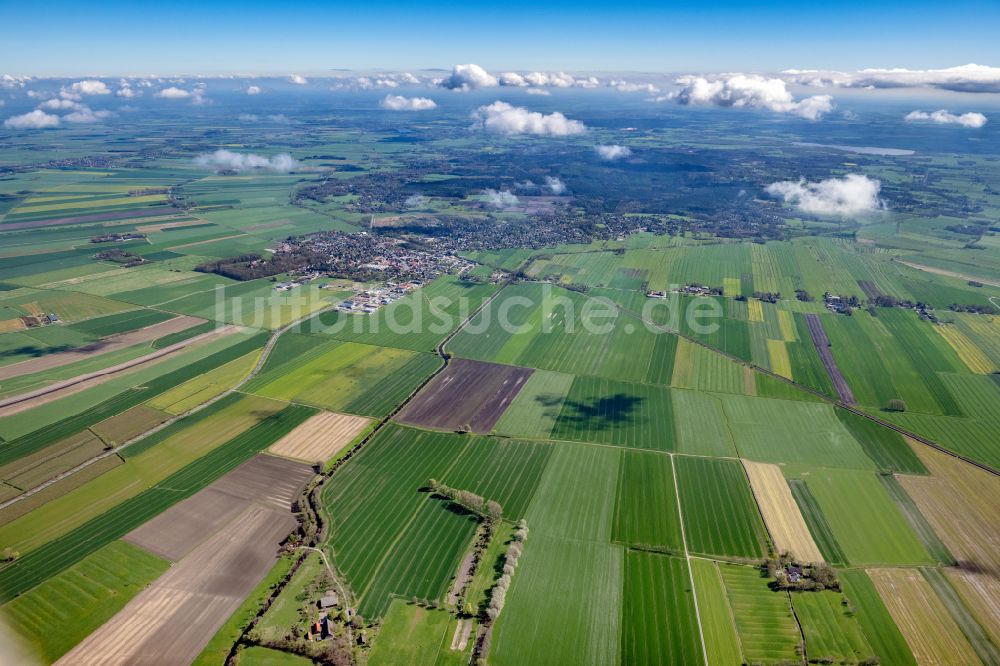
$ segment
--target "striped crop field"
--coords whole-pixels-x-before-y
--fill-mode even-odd
[[[739,461],[675,456],[675,468],[688,549],[695,553],[736,558],[759,559],[768,553],[768,536]]]
[[[743,663],[741,649],[727,592],[719,569],[720,565],[714,561],[698,558],[691,558],[689,562],[694,580],[707,659],[709,666],[730,666]]]
[[[622,614],[621,663],[641,665],[659,664],[664,665],[702,663],[704,658],[686,559],[630,550],[625,557],[625,573]]]
[[[663,550],[680,553],[683,549],[671,459],[669,455],[643,451],[626,451],[622,462],[618,488],[613,537],[615,541],[648,549]]]
[[[769,580],[760,568],[727,564],[719,564],[746,663],[773,663],[799,661],[798,649],[802,641],[798,626],[793,615],[788,593],[771,590]]]
[[[961,359],[970,372],[981,374],[989,374],[999,371],[1000,367],[958,328],[952,325],[945,324],[936,326],[933,329],[938,332]]]
[[[875,656],[858,622],[842,594],[831,590],[815,592],[791,593],[794,609],[804,635],[806,658],[811,661],[821,661],[832,657],[834,662],[847,663],[860,662]]]

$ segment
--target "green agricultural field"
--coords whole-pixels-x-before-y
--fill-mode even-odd
[[[825,561],[834,565],[847,565],[847,560],[818,502],[811,492],[806,482],[801,479],[787,478],[794,499],[804,519],[811,534]]]
[[[555,447],[528,510],[526,517],[530,529],[548,537],[559,537],[567,540],[609,542],[613,532],[619,471],[623,452],[617,449],[564,443]]]
[[[456,623],[454,616],[444,610],[424,608],[397,598],[390,606],[368,659],[371,666],[407,664],[415,666],[434,666],[453,662],[464,663],[468,660],[472,647],[471,639],[465,651],[452,650],[451,645]]]
[[[847,570],[838,572],[845,594],[868,641],[881,663],[887,666],[915,666],[916,662],[902,634],[883,603],[877,591],[866,573],[860,570]]]
[[[674,362],[671,384],[678,387],[710,391],[741,394],[745,393],[744,371],[743,366],[715,352],[685,340],[681,340],[677,347],[677,352]]]
[[[311,659],[286,652],[271,649],[259,646],[250,646],[241,650],[238,657],[240,666],[308,666],[313,663]]]
[[[496,432],[504,435],[543,439],[549,437],[573,382],[572,376],[554,372],[538,370],[532,374],[495,426]]]
[[[370,315],[345,313],[334,311],[320,314],[302,325],[303,331],[314,335],[331,337],[341,340],[415,351],[430,352],[497,290],[495,285],[467,282],[446,275]]]
[[[490,661],[498,666],[555,663],[600,665],[618,663],[621,653],[621,626],[625,557],[622,547],[596,541],[580,541],[549,536],[533,524],[529,516],[529,526],[532,532],[527,541],[503,609],[494,630]]]
[[[518,520],[523,517],[539,484],[554,446],[540,443],[468,437],[471,441],[439,480],[452,487],[469,490],[501,504],[505,519]]]
[[[671,451],[675,449],[674,421],[670,389],[654,386],[589,377],[576,377],[568,394],[552,430],[552,439],[585,441],[611,444],[624,447]]]
[[[737,457],[737,451],[733,442],[733,436],[727,422],[724,404],[720,396],[688,390],[672,390],[671,394],[673,414],[676,420],[677,452],[695,455],[702,455],[720,457]]]
[[[646,549],[661,550],[682,553],[683,547],[671,459],[669,455],[640,451],[626,451],[623,458],[618,486],[613,535],[613,541]]]
[[[836,415],[869,457],[874,461],[880,471],[911,474],[927,474],[926,468],[903,437],[895,431],[843,409],[836,409]]]
[[[334,562],[361,601],[360,611],[365,617],[378,618],[386,611],[392,595],[432,600],[442,597],[477,524],[471,515],[451,510],[445,501],[430,496],[423,489],[430,477],[499,502],[514,517],[527,506],[546,465],[549,446],[416,430],[390,425],[338,474],[338,484],[325,487],[323,504],[334,525],[329,541]]]
[[[647,328],[639,318],[623,314],[608,298],[593,298],[549,285],[517,284],[506,288],[449,343],[449,350],[462,357],[574,374],[600,376],[635,382],[670,384],[677,344],[676,336]]]
[[[837,416],[834,407],[828,404],[743,397],[726,395],[722,398],[729,424],[740,456],[754,461],[776,463],[800,463],[856,469],[874,469],[874,464]]]
[[[802,479],[817,503],[848,563],[862,566],[920,564],[930,564],[934,562],[897,505],[874,473],[862,471],[784,467],[786,477]],[[803,511],[815,539],[818,530],[810,522],[811,512]],[[816,543],[825,554],[822,539]]]
[[[759,568],[726,564],[719,564],[720,569],[735,622],[744,658],[749,663],[799,662],[798,649],[802,640],[787,593],[770,590],[769,581]]]
[[[289,334],[282,337],[279,348],[287,344],[292,350],[304,345],[302,341],[312,342],[311,348],[280,365],[269,364],[265,371],[248,383],[245,389],[259,395],[285,400],[293,400],[332,410],[371,416],[382,416],[407,396],[441,364],[436,356],[398,349],[379,347],[350,342],[329,341],[318,344],[316,338]]]
[[[714,561],[691,557],[689,561],[694,582],[708,666],[734,666],[743,662],[739,640],[736,631],[733,614],[718,564]]]
[[[676,456],[674,460],[684,526],[688,548],[692,553],[738,558],[761,559],[768,553],[768,536],[751,492],[742,467],[738,461]]]
[[[28,592],[0,607],[6,623],[20,634],[47,663],[55,661],[105,622],[110,619],[147,585],[170,567],[168,562],[120,539],[107,544]],[[60,631],[53,631],[53,627],[61,627]]]
[[[70,325],[70,328],[81,333],[98,338],[114,334],[118,334],[152,325],[172,318],[171,314],[155,310],[139,309],[92,319]]]
[[[226,336],[172,356],[153,365],[124,375],[80,392],[39,406],[29,410],[0,419],[0,434],[9,442],[0,453],[0,464],[28,455],[109,417],[124,411],[177,385],[243,355],[261,346],[264,341],[263,336],[235,334]]]
[[[59,491],[47,497],[45,505],[32,503],[34,495],[10,507],[19,517],[0,528],[0,542],[9,544],[23,553],[60,536],[107,511],[119,503],[142,492],[284,408],[285,404],[253,396],[233,395],[190,417],[183,419],[121,451],[126,464],[114,466],[96,477],[90,476],[89,467],[50,487]],[[20,505],[28,501],[33,510],[22,517]],[[82,473],[87,482],[81,483],[75,478]],[[105,460],[123,460],[116,456]]]
[[[622,613],[621,664],[692,664],[702,662],[704,657],[687,560],[631,550],[625,557],[625,582]]]
[[[268,418],[143,492],[125,501],[79,527],[23,556],[12,565],[0,570],[0,599],[7,601],[29,590],[76,563],[106,544],[117,539],[174,504],[192,495],[268,446],[306,420],[315,411],[305,407],[293,405]]]
[[[876,656],[866,639],[844,595],[838,592],[827,590],[820,592],[809,592],[793,593],[791,597],[796,616],[801,626],[805,640],[806,658],[811,661],[821,661],[831,657],[836,662],[858,662]]]

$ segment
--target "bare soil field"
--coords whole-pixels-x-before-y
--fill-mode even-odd
[[[764,518],[765,522],[778,550],[791,553],[804,562],[823,562],[823,557],[813,539],[794,499],[790,489],[778,465],[761,463],[743,460],[743,464],[747,472],[753,492]]]
[[[291,517],[290,506],[303,486],[313,475],[311,468],[301,463],[261,453],[189,498],[179,503],[126,535],[125,540],[174,562],[181,560],[251,505],[258,505],[274,512],[282,518]]]
[[[980,660],[942,602],[936,595],[927,580],[916,569],[873,569],[868,572],[882,600],[907,642],[917,663],[923,666],[966,664],[979,664]]]
[[[174,318],[133,331],[109,336],[80,348],[51,354],[0,367],[0,381],[52,369],[97,356],[154,340],[166,335],[179,332],[204,322],[205,320],[190,316],[179,316]]]
[[[967,571],[987,573],[1000,578],[1000,478],[932,448],[910,442],[911,446],[933,476],[917,476],[897,475],[906,492],[911,496],[938,536],[957,559],[959,567]]]
[[[830,350],[830,342],[819,315],[807,314],[805,316],[812,341],[829,376],[838,394],[840,400],[846,404],[856,404],[856,400],[846,380],[843,376]]]
[[[269,448],[272,454],[296,459],[311,463],[317,461],[326,461],[335,455],[358,436],[372,422],[369,418],[331,412],[322,412],[309,419]]]
[[[454,430],[467,426],[474,432],[481,433],[489,432],[532,374],[532,369],[455,358],[449,365],[448,369],[429,383],[420,394],[415,397],[397,418],[401,422],[415,425],[448,430]]]
[[[64,665],[93,664],[154,664],[165,666],[190,664],[275,562],[278,545],[295,525],[292,514],[252,503],[231,520],[227,526],[202,543],[132,600],[128,605],[56,663]]]

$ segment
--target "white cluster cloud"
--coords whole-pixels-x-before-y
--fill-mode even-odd
[[[464,91],[502,86],[532,89],[555,88],[597,88],[601,82],[595,77],[578,78],[564,72],[547,73],[538,71],[529,73],[505,72],[495,76],[477,64],[456,64],[450,75],[436,82],[438,86],[453,90]]]
[[[276,154],[270,158],[252,153],[238,153],[220,148],[213,153],[204,154],[195,158],[195,163],[199,166],[210,168],[216,171],[225,171],[229,170],[239,172],[256,170],[280,173],[287,173],[297,167],[299,163],[287,153]]]
[[[624,92],[628,93],[637,92],[645,93],[654,95],[660,93],[660,89],[651,83],[638,83],[620,79],[608,81],[608,86],[620,92]]]
[[[709,79],[699,76],[683,76],[676,81],[683,87],[659,99],[673,100],[681,104],[700,105],[712,105],[724,107],[740,107],[763,108],[776,112],[793,114],[810,120],[816,120],[833,108],[831,95],[817,95],[796,101],[781,78],[765,78],[759,75],[729,74],[719,78]]]
[[[481,106],[472,114],[477,124],[487,131],[506,135],[529,134],[547,136],[566,136],[584,133],[587,128],[582,122],[569,119],[560,112],[545,114],[530,111],[523,107],[516,107],[501,100],[488,105]]]
[[[545,176],[545,182],[547,187],[553,195],[561,195],[565,193],[567,189],[566,185],[560,178],[551,176]]]
[[[80,103],[72,100],[62,99],[49,99],[38,106],[39,109],[52,110],[74,110],[83,106]]]
[[[485,200],[488,205],[493,208],[502,209],[515,206],[519,203],[518,197],[509,191],[505,190],[498,191],[493,189],[487,189],[485,192]]]
[[[404,204],[407,208],[420,208],[426,206],[429,201],[429,198],[423,195],[417,194],[413,194],[405,199]]]
[[[497,87],[499,83],[497,78],[478,65],[474,64],[459,64],[454,66],[451,74],[439,82],[440,86],[448,89],[464,91],[481,88]]]
[[[116,91],[116,95],[123,98],[130,99],[141,94],[141,93],[132,88],[129,80],[125,79],[121,79],[118,90]]]
[[[864,69],[854,72],[844,72],[821,70],[786,70],[780,73],[785,78],[801,85],[829,87],[876,88],[932,88],[960,92],[983,93],[993,93],[1000,92],[1000,68],[973,64],[941,69],[913,70],[902,68],[884,69],[874,68]]]
[[[594,146],[595,151],[601,159],[608,161],[612,161],[625,158],[631,156],[632,152],[629,147],[615,144],[609,145],[598,145]]]
[[[387,95],[379,104],[385,109],[395,111],[417,111],[434,109],[438,106],[432,99],[421,97],[415,97],[409,98],[397,95]]]
[[[66,115],[62,119],[68,122],[81,124],[98,122],[100,120],[110,117],[112,113],[106,110],[93,111],[88,107],[81,105],[81,107]]]
[[[68,89],[69,93],[77,95],[109,95],[111,91],[105,83],[99,80],[89,79],[91,80],[84,80],[73,83]]]
[[[30,112],[9,118],[4,123],[5,127],[16,129],[38,129],[58,127],[63,122],[81,124],[94,123],[112,116],[112,112],[105,110],[94,111],[86,105],[78,101],[82,95],[71,92],[69,96],[48,99],[41,102],[35,110]],[[61,116],[50,111],[56,111],[69,112]],[[94,94],[108,94],[99,92]]]
[[[766,187],[768,194],[794,206],[803,213],[821,216],[849,216],[863,214],[886,207],[879,197],[881,185],[880,181],[860,174],[849,174],[841,178],[832,178],[812,183],[805,180],[776,182]]]
[[[249,85],[246,90],[246,94],[252,96],[259,95],[262,91],[260,87],[255,85]]]
[[[408,72],[397,72],[393,73],[384,73],[366,76],[340,78],[330,88],[335,90],[358,89],[362,90],[393,89],[403,86],[412,86],[422,84],[421,79]]]
[[[204,104],[208,101],[203,95],[206,87],[204,83],[199,83],[191,90],[184,89],[174,86],[165,87],[153,95],[158,98],[175,100],[180,99],[190,99],[192,104],[199,105]]]
[[[983,127],[987,122],[987,118],[984,114],[976,112],[969,112],[961,114],[953,114],[945,110],[940,110],[928,113],[920,110],[915,110],[906,115],[903,119],[907,122],[916,122],[925,121],[940,124],[953,124],[968,128],[977,129]]]
[[[173,86],[172,86],[159,90],[154,96],[165,99],[184,99],[189,98],[194,94],[190,91]]]
[[[32,80],[32,77],[26,76],[18,76],[7,74],[3,74],[0,78],[0,88],[5,89],[23,88],[26,84]]]
[[[9,117],[4,122],[4,126],[11,129],[40,129],[57,127],[61,124],[59,115],[50,114],[38,109],[35,110],[24,114]]]
[[[524,74],[513,72],[504,72],[499,75],[498,80],[500,86],[531,88],[594,88],[600,85],[600,81],[594,77],[578,78],[564,72],[549,73],[536,71]]]
[[[297,74],[291,74],[287,79],[288,82],[297,85],[305,85],[309,82],[306,78]]]

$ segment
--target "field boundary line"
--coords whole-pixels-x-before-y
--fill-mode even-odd
[[[645,319],[640,314],[625,308],[616,303],[615,308],[647,325],[677,336],[697,345],[714,352],[742,365],[751,367],[755,370],[815,396],[828,404],[841,408],[920,443],[979,468],[995,476],[1000,476],[1000,471],[984,463],[979,462],[957,452],[951,450],[929,439],[860,409],[796,381],[777,374],[767,369],[678,331]],[[584,294],[586,298],[594,300],[592,296]],[[553,284],[551,283],[534,281],[539,284]],[[553,285],[565,289],[562,285]]]
[[[435,347],[435,352],[442,361],[441,365],[420,382],[414,389],[387,414],[377,422],[371,430],[359,441],[336,460],[330,469],[324,472],[320,479],[308,494],[305,504],[315,520],[317,527],[316,534],[309,546],[314,547],[326,541],[326,534],[327,525],[319,498],[326,482],[333,478],[337,471],[378,435],[389,422],[406,407],[408,403],[436,377],[446,370],[449,365],[451,358],[445,348],[448,342],[452,339],[489,305],[504,289],[509,283],[504,281],[497,290],[469,315]],[[412,516],[408,524],[414,519]]]
[[[69,477],[102,459],[115,455],[127,447],[172,425],[180,420],[206,409],[226,397],[236,392],[253,378],[262,368],[281,335],[310,318],[335,307],[332,305],[327,308],[306,315],[273,332],[261,352],[255,365],[241,380],[218,395],[198,405],[179,415],[175,416],[140,434],[78,465],[55,476],[15,497],[0,504],[1,510],[41,491],[57,482]],[[181,342],[159,351],[165,352],[174,348],[179,348],[202,337],[215,334],[218,330],[214,330]],[[227,328],[233,325],[225,325],[221,328]],[[241,329],[245,327],[234,327],[234,329]]]
[[[704,666],[709,666],[708,656],[698,602],[698,595],[691,567],[691,556],[687,545],[686,536],[686,530],[684,524],[684,517],[679,490],[678,478],[673,454],[670,454],[671,465],[674,481],[675,496],[678,508],[679,521],[685,557],[685,562],[688,570],[689,580],[691,587],[695,613],[699,631],[699,637],[702,650]]]

